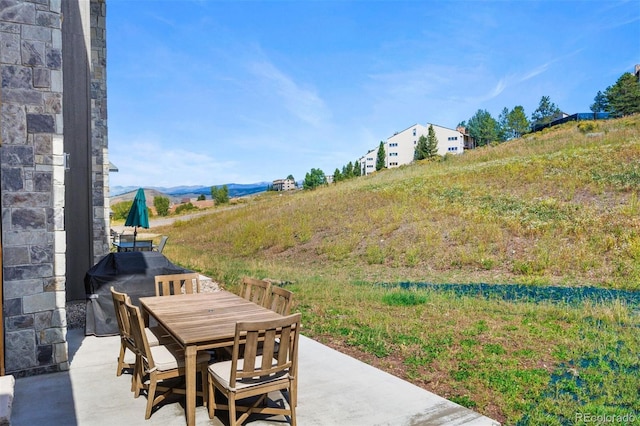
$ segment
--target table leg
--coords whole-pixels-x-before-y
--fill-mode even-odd
[[[197,351],[195,345],[188,345],[185,349],[185,375],[186,397],[186,405],[185,409],[186,413],[187,426],[194,426],[195,424],[196,389],[196,357]]]

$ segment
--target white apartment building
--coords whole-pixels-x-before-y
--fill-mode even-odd
[[[429,124],[425,126],[416,124],[395,134],[387,139],[385,146],[386,154],[386,167],[391,168],[398,167],[413,162],[414,158],[415,149],[421,136],[428,137],[428,132]],[[464,136],[459,131],[431,124],[433,127],[438,144],[438,154],[442,156],[449,154],[462,154],[464,151]]]
[[[396,133],[392,136],[388,138],[384,144],[385,154],[385,165],[388,169],[412,163],[414,160],[414,154],[419,138],[422,136],[428,137],[428,131],[429,125],[432,125],[438,142],[438,154],[442,156],[449,154],[461,154],[464,152],[465,142],[463,133],[459,131],[431,124],[424,125],[416,124],[404,130]],[[376,171],[376,165],[379,146],[374,149],[369,151],[366,155],[360,158],[361,174],[366,175],[370,174]]]
[[[376,171],[376,165],[379,146],[374,149],[369,151],[365,156],[361,157],[359,161],[361,169],[361,174],[362,176],[370,174]]]

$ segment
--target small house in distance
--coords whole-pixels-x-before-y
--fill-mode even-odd
[[[291,179],[278,179],[273,181],[272,185],[274,191],[283,191],[294,190],[296,187],[295,181]]]

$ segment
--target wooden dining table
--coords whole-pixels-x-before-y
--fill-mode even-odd
[[[191,426],[195,425],[196,390],[196,356],[198,351],[229,346],[233,345],[235,334],[235,326],[237,321],[261,321],[281,318],[281,315],[227,291],[216,291],[218,292],[149,297],[140,297],[140,304],[143,312],[151,316],[184,348],[185,357],[186,404],[185,408],[187,425]]]

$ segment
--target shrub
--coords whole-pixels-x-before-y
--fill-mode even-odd
[[[584,133],[594,132],[594,131],[598,130],[598,125],[596,122],[592,121],[580,121],[577,126],[578,130]]]
[[[113,219],[118,219],[125,220],[130,209],[134,201],[122,201],[124,202],[117,203],[111,206],[111,209],[113,213]]]
[[[175,210],[175,213],[178,214],[184,212],[194,210],[196,210],[199,209],[190,202],[188,203],[179,205]]]
[[[381,247],[375,246],[369,246],[366,250],[366,255],[367,263],[371,265],[374,264],[383,264],[384,262],[385,256],[383,251]]]
[[[157,214],[160,216],[167,216],[169,213],[170,199],[166,197],[160,196],[155,196],[153,202],[156,209]]]

